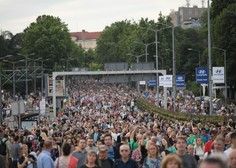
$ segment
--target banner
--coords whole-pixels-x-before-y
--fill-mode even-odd
[[[176,87],[179,88],[185,88],[185,75],[176,75]]]
[[[201,84],[207,84],[208,82],[208,68],[206,67],[197,67],[196,70],[196,83]]]
[[[213,67],[213,74],[212,75],[213,83],[224,83],[224,67]]]
[[[164,75],[163,86],[166,87],[172,87],[172,79],[173,79],[172,75]]]

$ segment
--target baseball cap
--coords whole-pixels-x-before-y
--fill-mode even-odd
[[[103,151],[107,151],[108,149],[106,145],[100,145],[98,149],[100,149],[98,150],[102,152]]]

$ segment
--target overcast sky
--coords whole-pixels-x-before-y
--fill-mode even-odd
[[[101,31],[107,26],[117,21],[125,20],[125,19],[138,21],[142,17],[156,20],[160,11],[164,15],[168,15],[172,9],[177,10],[181,6],[186,6],[186,0],[0,0],[0,31],[8,30],[15,34],[23,31],[30,23],[35,21],[38,16],[43,14],[56,16],[60,18],[64,22],[68,25],[69,30],[72,32],[76,31],[80,31],[83,29],[90,32],[95,31]],[[202,0],[190,0],[190,5],[197,5],[201,8]]]

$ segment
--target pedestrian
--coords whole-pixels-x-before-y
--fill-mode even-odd
[[[85,148],[87,152],[91,151],[92,150],[96,152],[97,153],[98,151],[97,147],[94,146],[94,141],[92,137],[91,136],[87,138],[87,144],[86,148]]]
[[[113,168],[114,164],[114,162],[109,158],[108,157],[108,147],[107,149],[106,145],[100,145],[98,148],[98,163],[101,168]]]
[[[113,144],[112,141],[112,136],[110,134],[106,134],[104,137],[104,142],[108,149],[108,158],[109,158],[114,161],[117,159],[116,152],[117,149],[116,148]]]
[[[20,158],[19,156],[18,163],[18,168],[27,168],[28,164],[28,146],[26,144],[22,144],[21,147]]]
[[[151,144],[150,142],[147,148],[148,154],[148,156],[144,159],[143,164],[143,168],[160,168],[161,164],[161,160],[162,160],[159,155],[159,153],[157,145],[155,143],[151,142]]]
[[[48,139],[45,140],[43,144],[43,149],[41,153],[39,155],[37,160],[37,164],[38,168],[54,168],[54,163],[50,153],[52,149],[52,140],[48,138]]]
[[[236,168],[236,149],[232,149],[229,154],[228,157],[229,168]]]
[[[181,158],[183,165],[184,168],[197,168],[197,163],[195,159],[192,155],[188,154],[186,154],[186,149],[187,145],[186,138],[182,136],[178,137],[177,138],[177,142],[176,144],[177,152],[176,152],[179,157]]]
[[[80,167],[82,168],[100,168],[100,166],[98,166],[98,157],[95,151],[89,151],[86,156],[86,163],[85,164]]]
[[[78,159],[71,155],[73,151],[73,149],[71,145],[67,143],[65,143],[64,145],[63,143],[62,150],[62,154],[63,152],[62,156],[61,156],[55,160],[55,167],[58,168],[76,168],[78,161]]]
[[[231,151],[231,150],[236,149],[236,132],[232,132],[230,135],[231,143],[231,147],[224,151],[225,155],[228,156]]]
[[[227,168],[227,163],[223,160],[222,160],[221,156],[220,156],[216,154],[212,154],[211,156],[207,158],[202,161],[199,168]]]
[[[17,168],[18,159],[20,158],[21,146],[20,148],[19,141],[19,136],[15,136],[14,138],[14,142],[15,143],[11,144],[10,148],[10,152],[12,159],[12,168]]]
[[[121,158],[116,160],[114,167],[115,168],[122,168],[126,167],[131,168],[138,168],[138,166],[137,162],[130,158],[130,151],[131,153],[129,146],[130,145],[123,144],[125,145],[121,145],[120,148],[120,152]]]
[[[220,136],[218,136],[214,141],[212,145],[212,147],[213,145],[212,150],[209,151],[204,154],[204,158],[206,158],[210,156],[211,154],[216,153],[220,154],[225,160],[227,157],[225,153],[224,152],[224,144],[225,146],[224,142],[224,138]]]
[[[87,151],[85,150],[86,146],[86,142],[85,138],[80,138],[78,142],[78,147],[77,145],[76,149],[72,155],[73,156],[78,159],[78,161],[77,168],[81,168],[81,166],[85,164]]]
[[[161,166],[161,168],[183,168],[182,162],[180,157],[177,155],[173,153],[170,154],[166,156],[165,157],[162,161]]]

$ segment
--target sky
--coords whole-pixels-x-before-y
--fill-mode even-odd
[[[8,30],[14,34],[22,32],[27,27],[33,22],[35,22],[37,17],[41,15],[52,15],[59,18],[67,24],[70,32],[75,32],[85,30],[89,32],[102,31],[105,27],[110,25],[115,22],[127,19],[130,20],[139,21],[142,17],[155,20],[157,20],[159,14],[161,11],[163,15],[168,15],[172,9],[178,10],[178,7],[186,6],[186,0],[0,0],[0,31]],[[190,0],[190,6],[197,5],[202,8],[202,0]],[[207,1],[205,0],[205,7]]]

